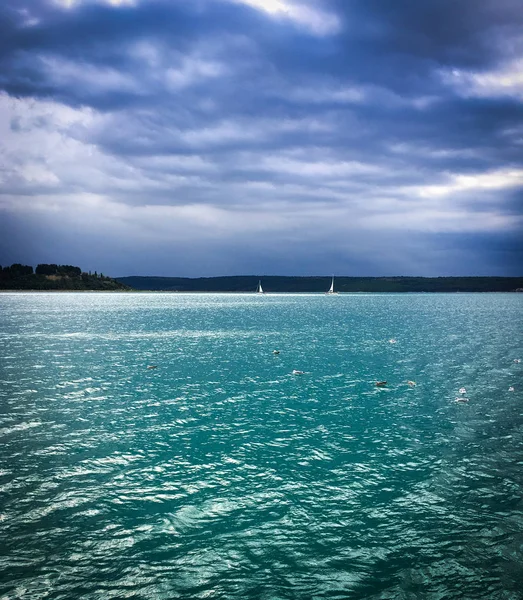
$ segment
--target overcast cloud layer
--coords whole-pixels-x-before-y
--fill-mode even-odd
[[[0,6],[0,263],[66,262],[117,276],[137,274],[192,276],[237,274],[442,275],[522,275],[523,260],[523,5],[519,0],[108,0],[3,0]]]

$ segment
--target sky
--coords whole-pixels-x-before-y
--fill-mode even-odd
[[[517,0],[65,0],[2,0],[0,7],[0,264],[68,263],[114,276],[312,275],[383,276],[523,275],[523,1]]]

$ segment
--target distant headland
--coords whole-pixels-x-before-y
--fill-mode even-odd
[[[116,280],[98,273],[84,272],[79,267],[70,265],[40,264],[35,269],[31,266],[15,263],[10,266],[0,267],[0,290],[22,290],[45,291],[58,290],[85,291],[89,290],[110,291],[122,291],[129,290],[128,286]]]
[[[136,290],[183,292],[254,292],[261,279],[265,292],[305,292],[315,293],[328,291],[332,277],[258,276],[254,276],[238,276],[195,278],[138,276],[118,277],[118,281]],[[348,293],[361,292],[506,292],[523,291],[523,277],[397,277],[335,277],[335,291]]]

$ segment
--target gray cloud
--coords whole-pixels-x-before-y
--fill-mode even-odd
[[[0,8],[0,150],[2,156],[0,210],[11,226],[1,250],[1,261],[72,262],[74,256],[84,266],[121,275],[143,273],[194,275],[243,273],[438,274],[491,273],[520,274],[523,173],[523,87],[520,74],[523,45],[523,7],[513,0],[403,2],[284,1],[281,12],[253,0],[202,0],[192,3],[157,0],[112,5],[104,0],[64,3],[36,0],[20,3],[8,0]]]

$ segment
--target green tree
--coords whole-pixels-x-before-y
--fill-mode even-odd
[[[36,268],[36,274],[39,275],[56,275],[58,272],[58,265],[56,264],[38,264]]]
[[[73,277],[77,277],[81,275],[81,269],[78,267],[71,265],[59,265],[58,268],[58,273],[61,275]]]
[[[12,277],[20,277],[33,274],[33,266],[24,265],[17,263],[11,265],[10,270]]]

